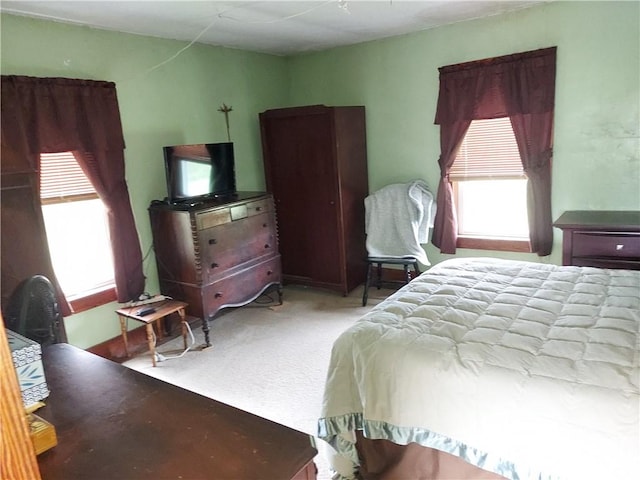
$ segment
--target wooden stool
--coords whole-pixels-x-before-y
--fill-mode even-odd
[[[416,276],[421,273],[419,267],[416,257],[405,257],[368,257],[367,260],[368,264],[367,273],[362,301],[362,305],[366,306],[368,298],[368,291],[370,284],[372,267],[377,264],[377,273],[376,286],[379,290],[382,285],[382,264],[403,265],[405,281],[401,282],[385,281],[385,284],[403,285],[408,284],[411,280],[411,274],[409,270],[409,266],[412,265]]]
[[[116,311],[119,317],[122,336],[127,357],[129,357],[127,327],[127,321],[129,318],[144,323],[146,327],[147,340],[152,358],[152,363],[154,367],[156,366],[155,339],[153,328],[154,323],[173,313],[178,313],[181,320],[181,331],[184,342],[184,348],[187,349],[187,332],[185,314],[185,309],[188,305],[187,303],[174,300],[163,300],[157,303],[121,308]],[[146,308],[152,308],[156,310],[144,316],[136,314]],[[158,333],[162,338],[162,326],[158,325]]]

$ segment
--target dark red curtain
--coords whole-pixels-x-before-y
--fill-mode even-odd
[[[441,148],[441,154],[439,161],[441,176],[438,188],[436,202],[437,208],[432,237],[432,243],[441,249],[442,253],[455,253],[458,228],[456,210],[453,200],[453,189],[448,176],[457,154],[459,148],[470,125],[471,120],[462,120],[447,124],[447,128],[441,128],[440,144]],[[440,210],[447,211],[449,215],[437,214]]]
[[[145,282],[142,267],[142,255],[124,175],[124,142],[115,86],[112,82],[55,78],[39,78],[19,76],[2,76],[1,112],[2,116],[1,132],[2,216],[2,295],[3,301],[20,281],[36,273],[43,274],[54,280],[54,285],[60,290],[52,270],[39,200],[39,153],[73,151],[108,210],[115,266],[115,276],[118,302],[124,302],[141,295]],[[8,186],[17,183],[23,184],[21,201],[15,203],[10,211],[6,210],[4,201]],[[66,301],[61,299],[63,314],[70,314],[70,308]],[[90,152],[96,162],[88,162],[84,155],[76,152]],[[21,220],[15,224],[9,219],[17,217]],[[38,213],[31,211],[37,203]],[[29,250],[24,250],[23,245],[31,245]],[[5,276],[5,269],[10,273]]]
[[[525,172],[528,179],[528,210],[531,250],[541,256],[550,254],[553,242],[551,207],[551,172],[554,104],[555,104],[556,47],[449,66],[440,67],[440,88],[435,123],[441,125],[441,155],[439,161],[441,176],[437,197],[438,205],[431,242],[444,253],[456,253],[457,224],[451,186],[448,175],[460,145],[471,121],[503,117],[510,117]]]

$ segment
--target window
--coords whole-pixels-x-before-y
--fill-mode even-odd
[[[113,256],[115,288],[108,290],[120,304],[138,298],[145,288],[142,251],[130,200],[125,174],[124,142],[115,82],[51,77],[42,78],[14,75],[2,75],[2,104],[11,120],[2,123],[2,144],[10,147],[11,152],[50,152],[72,151],[78,164],[85,171],[108,211],[111,251]],[[35,162],[30,154],[7,155],[12,171],[25,173],[18,176],[25,186],[12,194],[14,222],[7,222],[2,226],[12,238],[12,242],[3,242],[3,268],[12,272],[0,286],[4,297],[14,290],[20,281],[37,271],[49,276],[58,292],[63,293],[53,268],[41,208],[35,215],[32,206],[40,203],[40,158]],[[60,295],[59,302],[61,312],[65,317],[78,310],[77,302],[91,297],[83,297],[71,305],[67,298]],[[26,247],[33,253],[27,260],[22,253]],[[87,307],[101,305],[112,300],[101,300]]]
[[[542,49],[440,67],[440,84],[435,121],[440,127],[440,139],[441,151],[438,160],[441,176],[438,188],[438,206],[431,241],[442,253],[455,254],[457,247],[475,248],[458,239],[455,190],[451,183],[451,171],[462,143],[472,123],[489,119],[508,119],[520,149],[521,163],[527,172],[526,193],[526,210],[528,214],[529,240],[527,251],[543,256],[550,254],[553,247],[553,235],[551,199],[551,169],[553,153],[553,124],[555,97],[556,46]],[[517,251],[526,246],[527,242],[516,240],[507,241],[516,242]],[[511,196],[502,199],[501,205],[513,203]],[[499,180],[494,175],[483,180]],[[494,215],[499,218],[504,214],[500,212]],[[481,236],[481,242],[490,241]],[[497,240],[503,244],[508,240]],[[457,184],[463,184],[459,178]],[[490,162],[496,158],[489,157]]]
[[[105,206],[71,152],[41,154],[40,187],[40,195],[47,236],[53,267],[59,283],[75,312],[80,311],[115,300],[114,268]]]
[[[499,250],[528,251],[529,233],[526,196],[527,182],[520,157],[514,133],[508,116],[494,119],[472,121],[459,150],[448,177],[453,185],[458,224],[457,247]]]

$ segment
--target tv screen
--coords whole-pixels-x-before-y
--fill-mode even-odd
[[[234,156],[233,143],[213,143],[209,144],[179,145],[164,147],[165,167],[168,196],[168,200],[172,203],[176,203],[212,197],[222,197],[231,195],[236,192]]]

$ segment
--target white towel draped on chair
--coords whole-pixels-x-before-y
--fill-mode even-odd
[[[365,229],[367,234],[366,243],[367,252],[370,257],[387,257],[398,258],[408,256],[414,257],[424,265],[431,265],[421,244],[427,243],[429,230],[433,226],[436,206],[433,195],[424,181],[420,180],[415,180],[408,183],[398,184],[392,184],[384,187],[365,198]]]

